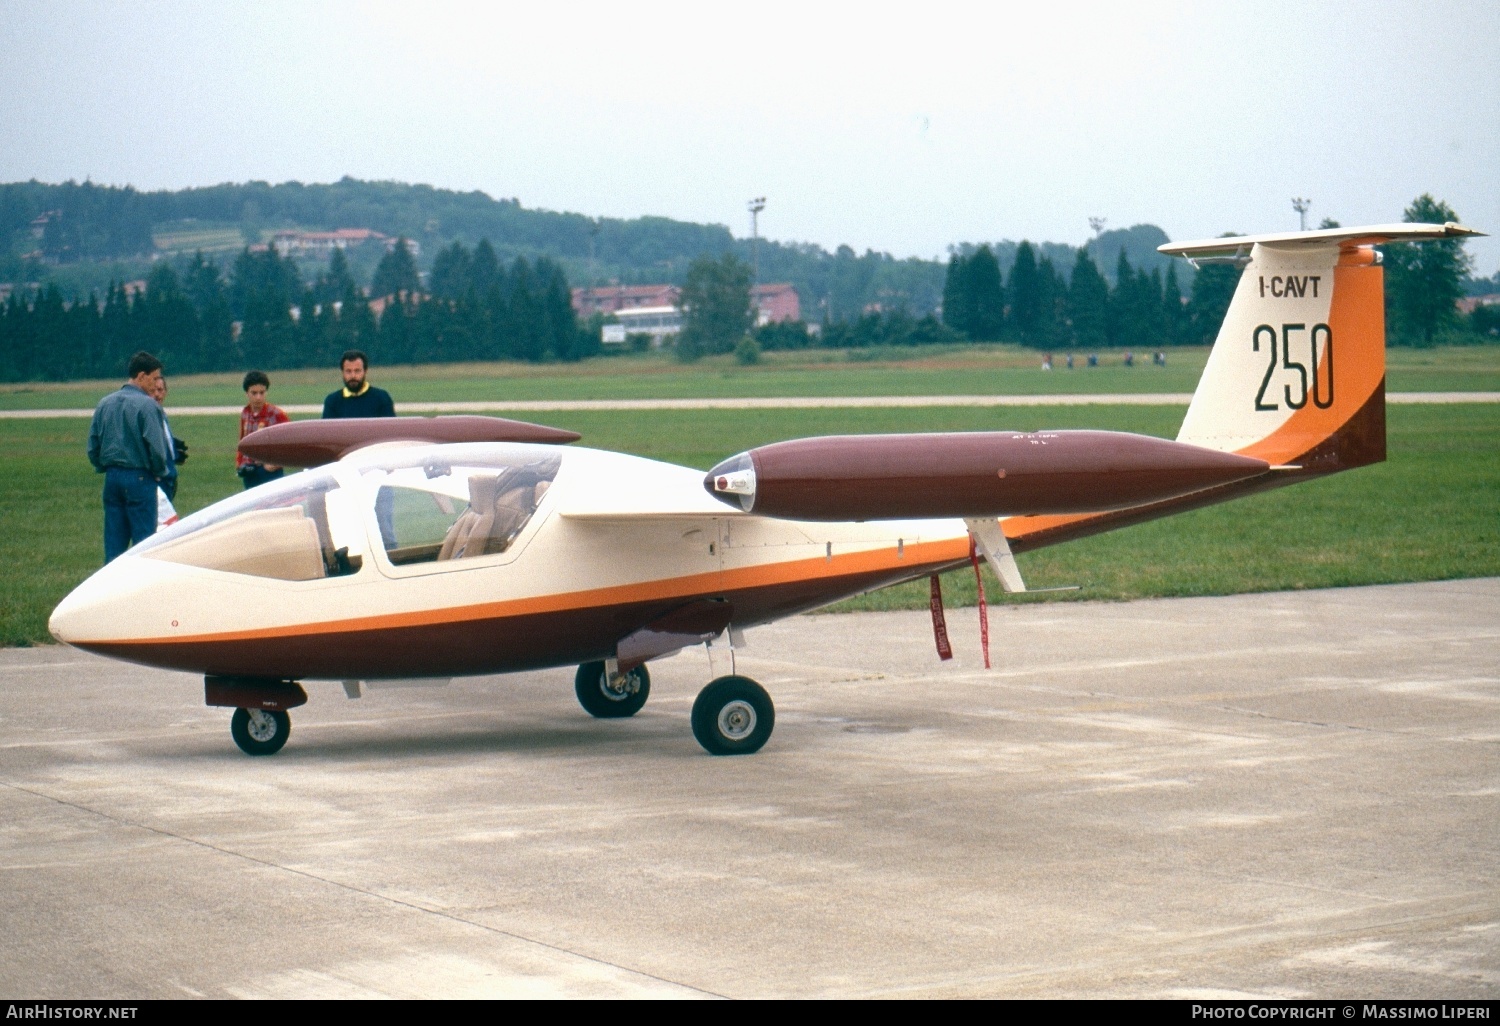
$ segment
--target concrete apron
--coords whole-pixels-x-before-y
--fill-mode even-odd
[[[594,721],[576,707],[570,669],[458,681],[446,689],[382,688],[349,702],[337,683],[313,683],[282,754],[251,760],[229,740],[227,711],[202,706],[202,681],[51,648],[0,651],[0,992],[16,997],[325,996],[1273,996],[1491,997],[1500,992],[1500,579],[1202,599],[992,608],[995,670],[980,668],[975,610],[949,611],[957,659],[939,664],[925,612],[803,617],[751,631],[737,669],[764,682],[777,703],[776,735],[756,757],[710,758],[692,741],[687,712],[709,673],[702,649],[652,664],[652,700],[632,721]]]

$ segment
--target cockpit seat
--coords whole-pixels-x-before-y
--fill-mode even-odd
[[[470,506],[454,523],[447,532],[437,557],[439,561],[461,558],[479,554],[479,550],[467,551],[471,539],[481,539],[486,538],[494,517],[494,507],[500,484],[499,479],[492,474],[471,475],[469,482]]]

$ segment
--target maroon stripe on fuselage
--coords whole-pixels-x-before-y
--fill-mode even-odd
[[[337,628],[321,633],[221,640],[79,643],[76,647],[115,658],[163,668],[218,675],[298,679],[391,679],[492,674],[574,664],[610,656],[618,639],[697,599],[725,599],[733,605],[735,626],[746,627],[812,609],[849,596],[960,565],[962,561],[910,565],[651,600],[441,623],[354,630]]]

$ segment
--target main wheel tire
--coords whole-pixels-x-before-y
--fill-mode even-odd
[[[575,677],[575,693],[582,707],[591,715],[598,718],[620,718],[632,716],[644,706],[650,694],[650,677],[645,665],[637,666],[611,683],[604,661],[581,664]]]
[[[725,676],[712,681],[700,693],[693,706],[691,720],[694,736],[706,751],[714,755],[731,755],[750,754],[759,750],[769,738],[774,727],[774,706],[768,693],[754,680],[741,676]]]
[[[250,756],[263,756],[275,754],[285,745],[290,733],[290,717],[286,712],[266,710],[237,708],[231,717],[231,735],[241,750]]]

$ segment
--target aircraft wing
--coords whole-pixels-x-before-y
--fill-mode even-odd
[[[428,417],[359,418],[297,421],[267,427],[244,437],[238,447],[241,453],[262,463],[289,466],[314,467],[333,462],[362,447],[386,442],[521,442],[547,444],[566,444],[581,438],[576,432],[497,417],[466,415]]]

